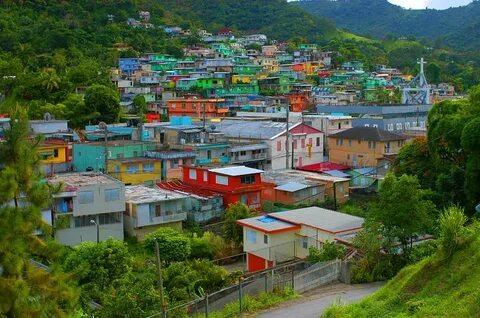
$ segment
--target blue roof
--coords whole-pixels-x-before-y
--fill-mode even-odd
[[[350,177],[350,175],[339,170],[327,170],[329,171],[325,171],[322,173],[329,175],[333,177],[346,178]]]
[[[371,175],[376,174],[376,168],[374,167],[368,167],[366,168],[361,168],[351,170],[359,174],[366,175]]]

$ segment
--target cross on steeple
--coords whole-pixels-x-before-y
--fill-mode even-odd
[[[420,64],[420,73],[423,74],[424,72],[424,65],[428,63],[424,60],[423,56],[418,62],[417,60],[417,64]]]

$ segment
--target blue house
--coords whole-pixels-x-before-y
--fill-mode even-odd
[[[119,61],[118,66],[122,73],[130,75],[134,72],[140,68],[139,58],[120,58]]]

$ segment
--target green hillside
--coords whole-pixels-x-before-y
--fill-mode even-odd
[[[383,38],[389,35],[404,36],[413,36],[419,38],[426,38],[446,44],[461,50],[479,49],[480,45],[478,23],[478,17],[480,13],[480,1],[475,1],[466,6],[441,10],[426,9],[422,10],[408,10],[390,3],[386,0],[303,0],[294,3],[312,14],[333,19],[339,27],[344,28],[352,32],[372,36],[378,38]]]
[[[480,232],[478,227],[470,233],[471,241],[462,249],[456,252],[451,259],[445,260],[438,254],[424,260],[414,265],[405,268],[385,286],[373,295],[358,303],[347,306],[332,306],[323,316],[327,318],[396,317],[479,317],[480,313],[480,255]]]

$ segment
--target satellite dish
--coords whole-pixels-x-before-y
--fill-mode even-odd
[[[52,115],[50,113],[46,112],[43,117],[44,119],[44,121],[50,121],[52,119]]]
[[[216,126],[213,124],[212,124],[208,127],[212,130],[210,131],[215,131],[216,130]]]

